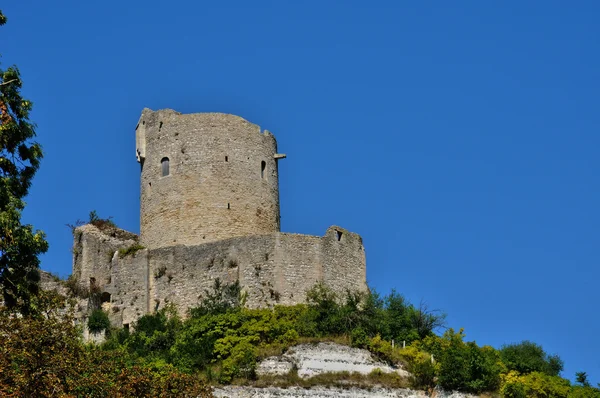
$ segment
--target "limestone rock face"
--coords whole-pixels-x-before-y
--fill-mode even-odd
[[[385,373],[397,372],[402,376],[407,377],[411,374],[400,368],[395,368],[374,359],[371,353],[367,350],[349,347],[333,343],[320,343],[316,344],[303,344],[292,347],[282,357],[270,357],[260,363],[257,369],[257,375],[280,375],[288,373],[292,368],[296,368],[300,378],[309,378],[324,373],[340,372],[344,371],[352,373],[357,372],[365,375],[377,369]]]
[[[344,389],[336,388],[316,387],[308,389],[297,387],[293,387],[285,389],[272,387],[266,388],[238,387],[229,386],[218,388],[213,391],[214,396],[218,398],[286,398],[296,397],[317,398],[341,398],[345,397],[360,398],[424,398],[429,396],[423,391],[418,391],[407,389],[395,389],[377,388],[367,389],[352,388]],[[455,392],[449,393],[441,391],[436,391],[435,398],[474,398],[474,396]]]

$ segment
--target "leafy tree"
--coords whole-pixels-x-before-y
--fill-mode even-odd
[[[48,247],[44,233],[40,231],[34,231],[32,226],[21,224],[21,213],[25,205],[24,199],[27,194],[42,157],[41,145],[31,140],[35,137],[35,126],[29,121],[29,113],[32,108],[32,103],[21,96],[22,81],[17,66],[11,66],[6,69],[0,69],[0,281],[5,304],[10,308],[17,309],[24,314],[30,313],[33,309],[32,297],[38,294],[39,286],[39,262],[38,255],[47,251]],[[6,18],[0,10],[0,25],[6,24]]]
[[[489,346],[479,347],[473,342],[464,342],[464,334],[462,329],[457,332],[450,328],[440,337],[432,335],[415,344],[419,348],[434,355],[437,364],[438,382],[441,387],[448,390],[456,390],[476,393],[480,392],[497,390],[500,385],[500,374],[504,369],[501,362],[499,354],[496,350]]]
[[[73,307],[66,304],[63,298],[52,292],[41,292],[36,299],[40,316],[15,316],[5,307],[0,308],[0,388],[0,396],[5,397],[185,397],[191,396],[205,398],[212,397],[211,389],[197,377],[181,373],[171,366],[167,365],[155,369],[138,363],[123,350],[116,349],[107,352],[91,346],[85,347],[81,341],[81,331],[73,322]]]
[[[576,372],[576,382],[585,387],[590,387],[590,382],[589,384],[588,376],[586,372]]]
[[[524,341],[520,343],[507,345],[502,347],[500,351],[502,360],[509,370],[514,370],[523,374],[534,372],[541,372],[553,376],[558,376],[563,368],[563,361],[556,355],[550,355],[545,352],[541,346],[529,341]]]

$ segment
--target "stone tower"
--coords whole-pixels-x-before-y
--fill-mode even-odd
[[[271,234],[280,230],[280,216],[277,160],[286,156],[278,154],[275,137],[268,131],[261,132],[260,127],[234,115],[215,113],[181,114],[170,109],[155,111],[145,108],[136,127],[136,146],[137,158],[141,165],[141,183],[140,238],[141,244],[150,249],[178,245],[196,245],[238,236]]]

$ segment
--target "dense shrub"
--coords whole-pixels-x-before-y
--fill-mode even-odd
[[[465,335],[461,329],[457,334],[453,329],[448,329],[442,337],[430,336],[416,345],[421,349],[432,354],[437,362],[437,369],[438,382],[441,387],[448,390],[454,390],[478,393],[486,391],[496,391],[501,383],[500,375],[504,369],[498,352],[491,347],[479,347],[473,342],[464,342]]]
[[[107,314],[101,309],[97,309],[92,311],[88,318],[88,330],[92,333],[100,333],[105,331],[109,329],[110,325],[110,321]]]
[[[520,373],[542,372],[551,376],[558,376],[563,368],[563,362],[557,355],[550,355],[545,352],[541,346],[529,341],[524,341],[517,344],[512,344],[503,346],[500,351],[502,360],[509,370],[514,370]]]
[[[511,371],[504,376],[500,391],[503,396],[509,398],[541,397],[548,398],[568,398],[572,389],[568,380],[556,376],[552,376],[539,372],[534,372],[524,375],[520,375],[515,371]]]
[[[69,397],[84,396],[113,397],[186,397],[191,396],[208,397],[212,396],[210,389],[195,376],[184,374],[172,366],[166,365],[159,368],[152,368],[139,363],[122,349],[103,351],[93,346],[85,347],[81,341],[81,331],[74,323],[72,307],[54,293],[44,293],[36,299],[37,314],[29,316],[15,316],[4,308],[0,308],[0,388],[0,397],[53,397],[62,396]]]

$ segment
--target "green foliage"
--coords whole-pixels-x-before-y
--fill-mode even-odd
[[[36,310],[32,306],[32,302],[39,289],[39,255],[47,251],[48,247],[44,233],[40,231],[34,231],[32,226],[21,224],[21,214],[25,206],[24,198],[28,192],[33,178],[39,166],[42,155],[41,146],[32,140],[36,136],[34,124],[28,119],[33,103],[21,97],[22,80],[18,69],[15,65],[0,70],[0,282],[5,305],[26,314]],[[0,26],[6,22],[6,18],[0,11]]]
[[[36,305],[39,310],[38,315],[14,316],[5,308],[0,308],[0,357],[0,397],[151,397],[183,397],[196,396],[204,398],[212,396],[211,390],[195,376],[185,374],[170,365],[150,366],[138,362],[125,351],[117,348],[109,351],[101,350],[93,346],[84,346],[80,339],[81,332],[73,322],[73,308],[55,293],[43,292],[36,299]]]
[[[238,310],[243,306],[244,300],[239,282],[238,280],[235,283],[226,285],[222,284],[219,278],[216,278],[212,290],[206,290],[203,299],[198,307],[190,309],[190,316],[196,318],[211,314],[225,313],[225,312]]]
[[[92,312],[88,318],[88,330],[92,333],[98,333],[106,331],[110,328],[110,322],[108,316],[105,312],[100,309],[97,309]]]
[[[477,393],[480,392],[497,390],[500,384],[500,375],[504,369],[498,352],[490,347],[479,347],[473,342],[464,342],[464,334],[462,330],[457,333],[452,329],[448,329],[442,337],[429,336],[417,344],[419,348],[432,354],[437,364],[438,384],[445,389]]]
[[[576,382],[582,386],[585,387],[590,387],[590,382],[589,384],[587,373],[585,372],[576,372]]]
[[[108,229],[112,229],[117,228],[116,224],[112,221],[112,217],[104,218],[99,217],[96,211],[97,210],[94,210],[90,211],[89,216],[88,223],[93,225],[103,231]]]
[[[367,334],[365,330],[360,327],[357,327],[351,331],[351,343],[353,347],[362,348],[367,348],[369,343],[369,339]]]
[[[247,379],[251,379],[255,378],[255,369],[257,357],[256,354],[256,346],[248,339],[244,339],[236,344],[230,349],[229,354],[222,364],[221,373],[218,380],[223,383],[228,383],[235,377],[243,377]]]
[[[243,299],[239,285],[226,286],[217,281],[211,291],[205,292],[203,300],[197,308],[191,309],[186,320],[180,320],[173,309],[165,309],[139,319],[132,333],[121,331],[115,332],[103,348],[110,351],[122,350],[138,361],[157,369],[170,365],[183,372],[204,372],[208,380],[217,380],[221,383],[231,383],[241,379],[243,383],[310,386],[318,380],[303,381],[292,374],[284,377],[277,382],[273,379],[257,379],[254,371],[257,361],[270,355],[280,355],[293,344],[331,339],[367,349],[380,359],[388,363],[401,366],[412,374],[410,385],[432,392],[436,387],[473,393],[500,392],[508,397],[563,396],[564,391],[574,397],[595,397],[596,389],[581,386],[573,387],[559,377],[534,372],[527,375],[509,371],[502,360],[501,352],[491,347],[480,347],[474,342],[465,342],[463,331],[448,330],[440,337],[433,333],[435,327],[443,323],[444,317],[422,306],[415,307],[394,291],[383,299],[376,292],[362,293],[348,293],[341,297],[323,285],[317,285],[308,294],[308,303],[292,306],[276,306],[271,309],[247,309],[242,306]],[[408,381],[375,372],[367,377],[347,374],[328,375],[317,379],[327,385],[371,385],[377,380],[387,386],[406,386]],[[391,340],[400,338],[413,339],[411,344],[404,349],[399,339],[394,347]]]
[[[574,386],[569,393],[568,398],[600,398],[600,388],[594,388],[590,386]]]
[[[133,244],[133,245],[126,248],[122,248],[118,250],[118,252],[119,258],[123,258],[130,255],[135,255],[136,252],[140,250],[145,249],[145,247],[139,244]]]
[[[524,341],[517,344],[512,344],[503,346],[500,351],[502,360],[509,370],[514,370],[520,373],[542,372],[552,376],[557,376],[563,370],[563,362],[557,355],[548,355],[541,346],[529,341]]]
[[[426,305],[422,303],[418,308],[409,303],[400,295],[394,291],[385,298],[381,298],[378,293],[373,290],[367,293],[347,292],[345,297],[340,297],[324,284],[318,284],[306,293],[309,310],[303,324],[311,331],[311,335],[318,336],[349,334],[356,329],[362,329],[367,336],[372,337],[378,335],[387,340],[405,341],[410,342],[433,334],[434,330],[444,326],[445,320],[445,315],[428,309]]]
[[[539,397],[550,398],[565,398],[569,397],[572,390],[569,381],[557,376],[551,376],[547,374],[539,372],[532,372],[525,375],[521,375],[514,370],[503,376],[503,382],[500,391],[503,396],[509,398]]]

